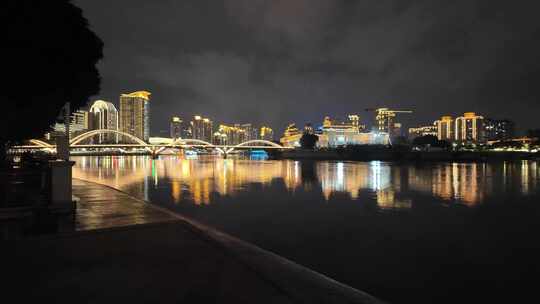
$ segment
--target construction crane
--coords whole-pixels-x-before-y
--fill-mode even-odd
[[[398,113],[404,113],[408,114],[414,112],[410,110],[392,110],[388,108],[378,108],[376,109],[372,108],[368,108],[364,110],[373,112],[377,113],[376,114],[375,118],[377,122],[377,128],[379,132],[383,132],[388,133],[390,137],[398,135],[395,129],[399,129],[401,126],[401,124],[394,122],[394,119]]]

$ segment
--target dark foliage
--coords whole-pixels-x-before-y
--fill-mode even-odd
[[[532,129],[527,131],[527,136],[533,138],[540,138],[540,129]]]
[[[428,135],[424,136],[420,136],[413,139],[413,145],[418,146],[423,146],[427,145],[436,146],[438,142],[438,138],[435,136],[431,135]]]
[[[31,0],[4,0],[0,6],[0,25],[3,41],[1,51],[3,73],[7,82],[3,85],[0,96],[4,114],[0,124],[0,144],[21,140],[42,135],[54,121],[64,104],[69,101],[73,110],[86,104],[90,96],[98,94],[100,86],[100,79],[96,64],[102,57],[103,42],[89,29],[87,20],[82,16],[82,11],[68,0],[35,1]]]
[[[409,143],[407,138],[403,136],[398,136],[392,140],[392,144],[395,145],[408,145]]]
[[[308,149],[313,150],[318,140],[318,136],[314,134],[306,133],[304,133],[301,138],[300,140],[300,144],[303,149]]]
[[[425,136],[421,136],[414,138],[412,142],[414,146],[427,146],[440,148],[447,149],[451,148],[451,144],[447,141],[443,140],[438,140],[437,136],[431,135],[427,135]]]

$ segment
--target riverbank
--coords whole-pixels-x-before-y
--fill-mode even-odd
[[[53,235],[3,242],[1,254],[4,273],[9,280],[5,289],[9,297],[23,302],[49,300],[56,303],[71,302],[108,302],[113,300],[136,302],[239,303],[380,303],[368,295],[274,254],[181,216],[169,212],[106,186],[75,180],[73,193],[81,198],[75,219],[74,230]]]
[[[441,161],[464,162],[506,161],[525,160],[540,160],[540,153],[499,151],[411,151],[388,148],[353,148],[351,149],[313,150],[300,150],[302,149],[284,151],[275,158],[299,160],[344,160],[367,161],[373,161],[377,160],[384,161],[401,161],[422,162]]]

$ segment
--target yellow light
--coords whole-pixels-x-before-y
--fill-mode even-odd
[[[127,94],[123,94],[120,96],[125,97],[133,97],[142,98],[148,100],[149,100],[149,95],[150,97],[151,93],[147,91],[138,91],[131,93]]]
[[[196,119],[194,120],[201,120],[201,116],[197,115],[193,117]]]

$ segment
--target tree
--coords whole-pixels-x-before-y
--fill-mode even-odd
[[[319,139],[317,135],[306,132],[305,132],[300,139],[300,144],[303,149],[307,149],[312,150],[314,149],[316,144],[318,140]]]
[[[433,146],[437,146],[438,142],[438,138],[436,136],[432,135],[426,135],[424,136],[420,136],[413,139],[413,145],[418,146],[426,146],[428,145]]]
[[[2,119],[0,119],[0,149],[5,148],[7,143],[41,136],[52,124],[65,103],[70,101],[72,111],[86,104],[90,96],[97,94],[100,88],[100,76],[95,64],[102,58],[103,43],[89,28],[87,20],[83,17],[81,9],[72,4],[70,0],[50,0],[46,1],[24,0],[3,0],[0,12],[0,28],[3,44],[0,52],[2,60],[2,71],[7,81],[0,92],[0,101],[3,107]],[[0,156],[4,157],[5,151]]]
[[[534,138],[540,138],[540,129],[529,129],[531,130],[527,130],[527,137]]]
[[[408,143],[408,141],[406,137],[402,136],[398,136],[392,140],[392,144],[395,145],[407,145]]]

